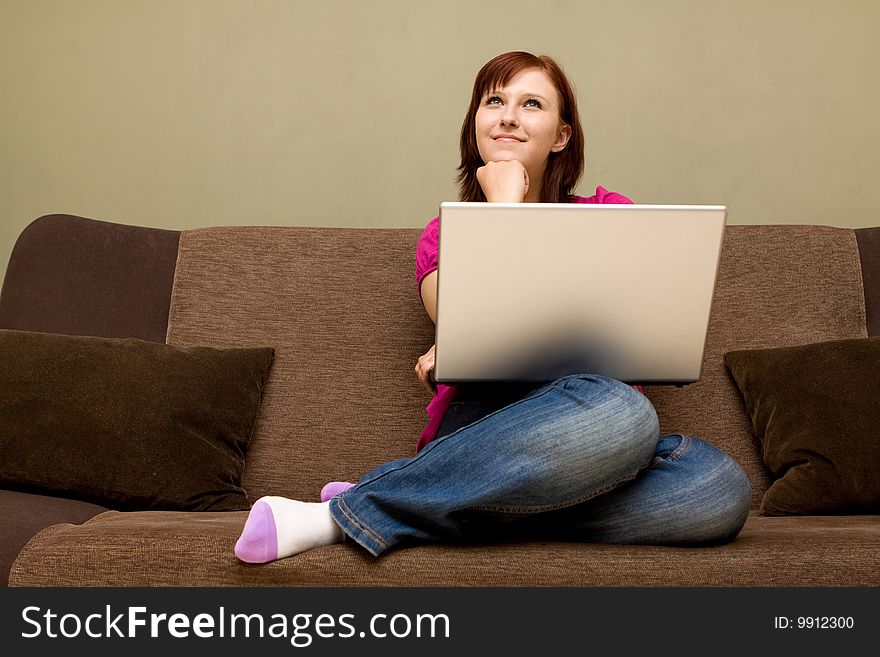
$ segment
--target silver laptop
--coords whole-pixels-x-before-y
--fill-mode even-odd
[[[439,259],[434,380],[441,383],[492,381],[548,381],[572,373],[596,373],[634,384],[688,384],[700,378],[727,213],[726,205],[509,204],[444,202],[440,208]]]

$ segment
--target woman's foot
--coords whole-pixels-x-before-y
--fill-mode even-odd
[[[320,498],[322,502],[326,502],[338,495],[346,491],[355,486],[355,483],[345,482],[329,482],[322,488]]]
[[[276,496],[266,496],[257,500],[252,507],[242,532],[235,546],[235,555],[242,561],[249,563],[263,563],[291,556],[310,549],[344,541],[345,534],[329,513],[329,502],[307,503]]]

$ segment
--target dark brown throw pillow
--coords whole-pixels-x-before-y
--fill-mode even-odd
[[[763,459],[775,479],[763,497],[760,512],[765,515],[812,514],[816,515],[874,513],[880,511],[880,381],[880,337],[831,341],[785,348],[733,351],[725,354],[724,361],[742,394],[756,436],[762,444]]]
[[[140,340],[71,336],[0,329],[0,487],[79,499],[121,510],[246,510],[250,504],[240,484],[246,449],[251,438],[263,390],[274,355],[273,348],[223,349],[203,347],[185,348]]]

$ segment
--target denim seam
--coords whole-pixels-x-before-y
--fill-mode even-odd
[[[678,447],[666,457],[661,460],[664,462],[675,462],[681,459],[693,445],[692,437],[680,434],[682,439]]]
[[[526,515],[562,509],[578,505],[604,494],[612,490],[621,484],[635,479],[641,471],[649,466],[645,466],[638,469],[635,473],[629,474],[625,474],[613,482],[595,490],[581,498],[558,503],[538,506],[524,507],[510,507],[486,505],[481,505],[469,508],[477,510],[501,512]]]
[[[381,546],[383,550],[388,548],[387,543],[373,531],[359,520],[350,509],[345,502],[342,496],[338,496],[337,507],[344,516],[366,535]]]

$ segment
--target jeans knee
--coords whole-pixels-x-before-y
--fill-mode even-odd
[[[693,510],[691,519],[694,532],[690,542],[705,544],[719,544],[733,540],[739,533],[747,520],[752,500],[752,487],[747,475],[736,461],[723,452],[723,461],[714,469],[711,477],[703,481],[702,485],[706,498],[699,508]]]
[[[752,501],[752,488],[749,478],[739,465],[731,458],[734,471],[730,478],[729,490],[725,497],[727,505],[726,515],[729,519],[726,531],[719,537],[719,541],[724,542],[731,540],[738,535],[748,517]]]

